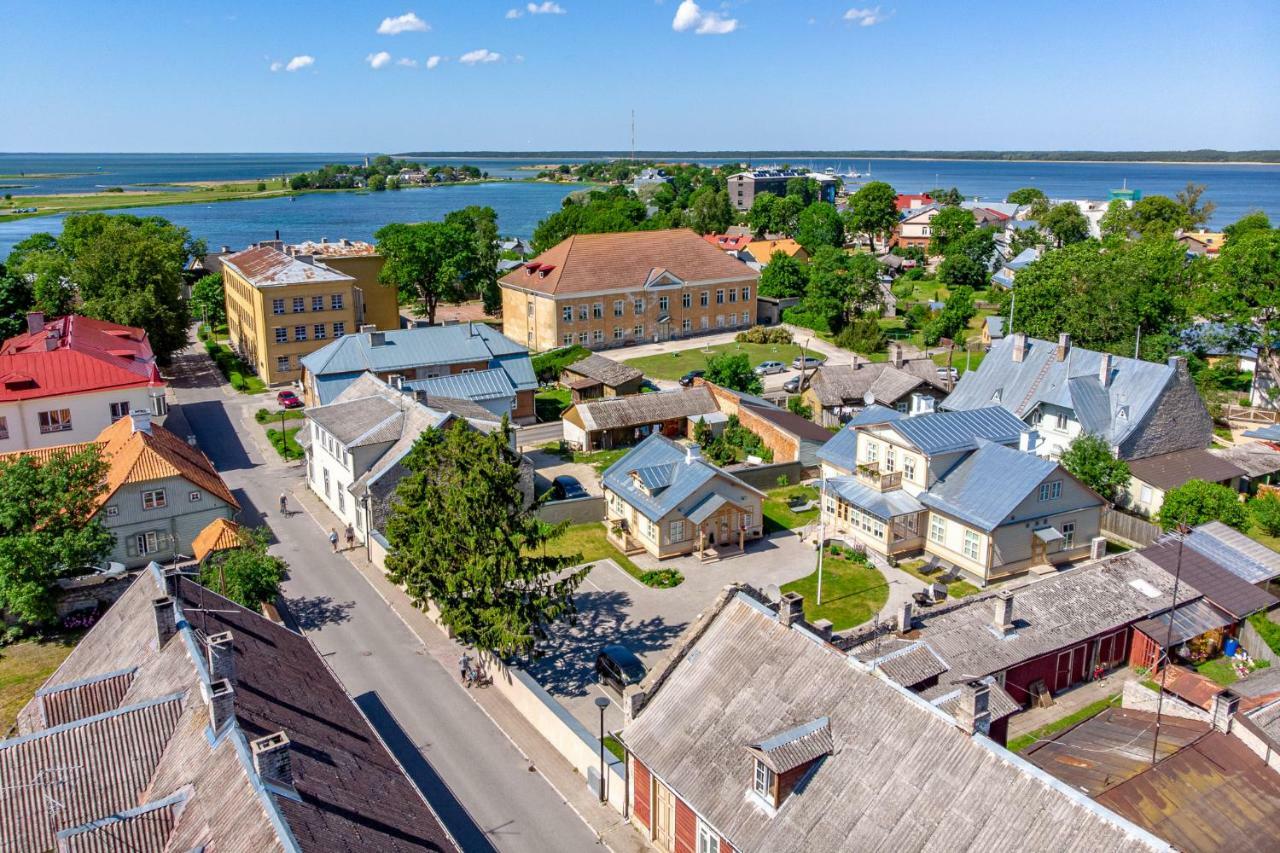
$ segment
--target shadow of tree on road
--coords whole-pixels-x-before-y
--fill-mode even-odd
[[[314,630],[329,624],[335,624],[350,621],[350,610],[354,607],[355,601],[335,602],[331,596],[302,596],[283,599],[285,607],[298,628],[304,631]]]
[[[586,695],[596,680],[594,669],[595,657],[605,644],[619,643],[641,655],[665,650],[684,629],[687,623],[669,623],[661,616],[635,621],[628,611],[633,602],[629,594],[617,591],[586,591],[577,593],[575,600],[579,611],[573,623],[562,623],[552,627],[552,636],[540,646],[541,657],[528,663],[527,670],[546,689],[554,695],[569,697]]]

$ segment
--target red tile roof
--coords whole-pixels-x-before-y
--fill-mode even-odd
[[[898,194],[894,203],[899,211],[906,210],[914,206],[916,207],[933,203],[934,199],[926,193],[921,194]]]
[[[146,333],[140,329],[75,315],[70,315],[44,323],[39,331],[25,333],[6,340],[0,347],[0,402],[56,396],[102,390],[143,386],[153,383],[163,385]]]
[[[748,234],[741,235],[723,234],[709,234],[704,236],[703,239],[712,245],[723,251],[736,251],[744,249],[753,239],[752,235]]]

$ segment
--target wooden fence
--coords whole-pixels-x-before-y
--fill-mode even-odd
[[[1140,547],[1144,547],[1151,544],[1162,534],[1162,530],[1156,525],[1138,517],[1114,509],[1104,508],[1102,512],[1101,527],[1104,534],[1109,534],[1132,543]]]
[[[1280,655],[1273,651],[1253,626],[1246,620],[1242,624],[1238,634],[1239,642],[1253,658],[1267,661],[1273,666],[1280,665]]]
[[[1275,424],[1280,423],[1280,410],[1273,410],[1233,405],[1227,405],[1223,407],[1224,416],[1229,420],[1253,424]]]

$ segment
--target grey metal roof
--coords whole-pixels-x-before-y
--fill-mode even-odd
[[[990,338],[994,340],[1001,338],[1004,334],[1004,321],[1002,317],[995,315],[986,317],[985,322]]]
[[[622,736],[634,756],[714,828],[734,850],[792,853],[857,849],[930,850],[1014,850],[1099,851],[1163,849],[1167,846],[984,738],[965,735],[949,715],[800,629],[783,627],[771,611],[739,592],[710,618]],[[772,812],[751,795],[753,752],[742,747],[759,741],[761,732],[782,731],[829,716],[833,751],[818,762],[803,784]]]
[[[631,366],[617,362],[599,354],[594,353],[565,367],[565,372],[579,375],[593,379],[611,387],[615,387],[642,377],[643,372]]]
[[[946,672],[950,667],[925,643],[892,637],[884,639],[877,650],[874,645],[864,646],[855,656],[874,670],[879,670],[895,682],[909,688]]]
[[[711,480],[721,479],[724,489],[741,494],[757,491],[730,473],[718,468],[697,454],[690,456],[688,449],[655,432],[622,457],[605,471],[602,477],[603,486],[621,498],[651,520],[657,521],[691,498],[696,491]],[[648,494],[632,479],[632,472],[642,473],[661,488],[654,494]],[[695,507],[685,507],[681,513],[687,516]]]
[[[1024,710],[1022,705],[1013,699],[1007,691],[991,676],[979,679],[989,687],[988,711],[993,722]],[[926,690],[920,691],[919,695],[948,714],[955,716],[958,710],[961,690],[956,683],[937,684]]]
[[[1057,463],[1025,452],[985,441],[978,450],[968,456],[919,498],[929,508],[938,510],[988,531],[1000,526],[1017,506],[1048,477],[1060,468]]]
[[[311,408],[306,411],[307,418],[317,424],[345,446],[351,447],[379,441],[393,441],[399,437],[403,411],[402,407],[384,396],[370,396]],[[386,434],[393,429],[394,435]]]
[[[439,396],[478,401],[511,398],[513,401],[517,391],[504,370],[497,368],[487,370],[447,375],[432,378],[412,380],[404,382],[404,387],[425,392],[429,398]]]
[[[375,347],[370,332],[346,335],[303,357],[302,364],[312,376],[369,371],[380,373],[404,372],[414,368],[463,362],[488,361],[503,356],[518,355],[527,357],[528,349],[517,344],[484,323],[463,323],[449,326],[418,327],[374,333],[383,336],[384,343]]]
[[[987,406],[966,411],[933,412],[899,419],[890,423],[889,427],[929,456],[975,448],[981,439],[999,443],[1017,443],[1026,425],[1001,407],[988,404]]]
[[[1269,441],[1280,441],[1280,424],[1277,424],[1246,431],[1242,434],[1247,437],[1256,438]]]
[[[1181,548],[1174,537],[1166,536],[1141,551],[1142,555],[1172,574],[1178,574],[1202,592],[1207,600],[1236,619],[1242,619],[1256,612],[1269,609],[1280,603],[1274,595],[1245,580],[1218,563],[1213,555],[1203,554],[1193,548]]]
[[[690,508],[686,516],[693,524],[700,524],[722,507],[728,502],[722,495],[711,493]]]
[[[854,415],[848,423],[838,432],[833,435],[817,452],[818,459],[850,471],[856,463],[857,427],[864,424],[888,422],[906,417],[905,413],[873,403]]]
[[[1217,520],[1196,526],[1184,541],[1187,546],[1214,559],[1217,563],[1250,583],[1260,583],[1280,577],[1280,554]]]
[[[774,773],[784,773],[808,763],[822,756],[830,754],[833,748],[829,717],[824,716],[810,722],[789,728],[749,746]]]
[[[881,492],[861,483],[854,477],[835,477],[826,480],[827,488],[837,494],[844,500],[885,521],[889,521],[893,518],[918,512],[926,508],[918,499],[902,489],[897,489]]]

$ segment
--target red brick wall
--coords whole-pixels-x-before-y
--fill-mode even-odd
[[[633,788],[632,811],[633,819],[647,831],[650,827],[651,815],[650,793],[651,789],[650,775],[645,766],[633,758],[631,771]]]
[[[696,816],[692,811],[682,800],[676,799],[675,842],[674,849],[676,853],[695,853],[696,847],[696,833],[697,821]]]
[[[799,442],[791,435],[781,430],[775,425],[739,406],[739,396],[734,392],[697,379],[695,384],[705,384],[715,398],[720,411],[727,416],[736,415],[741,425],[758,435],[762,441],[773,453],[773,462],[794,462],[798,457]]]

